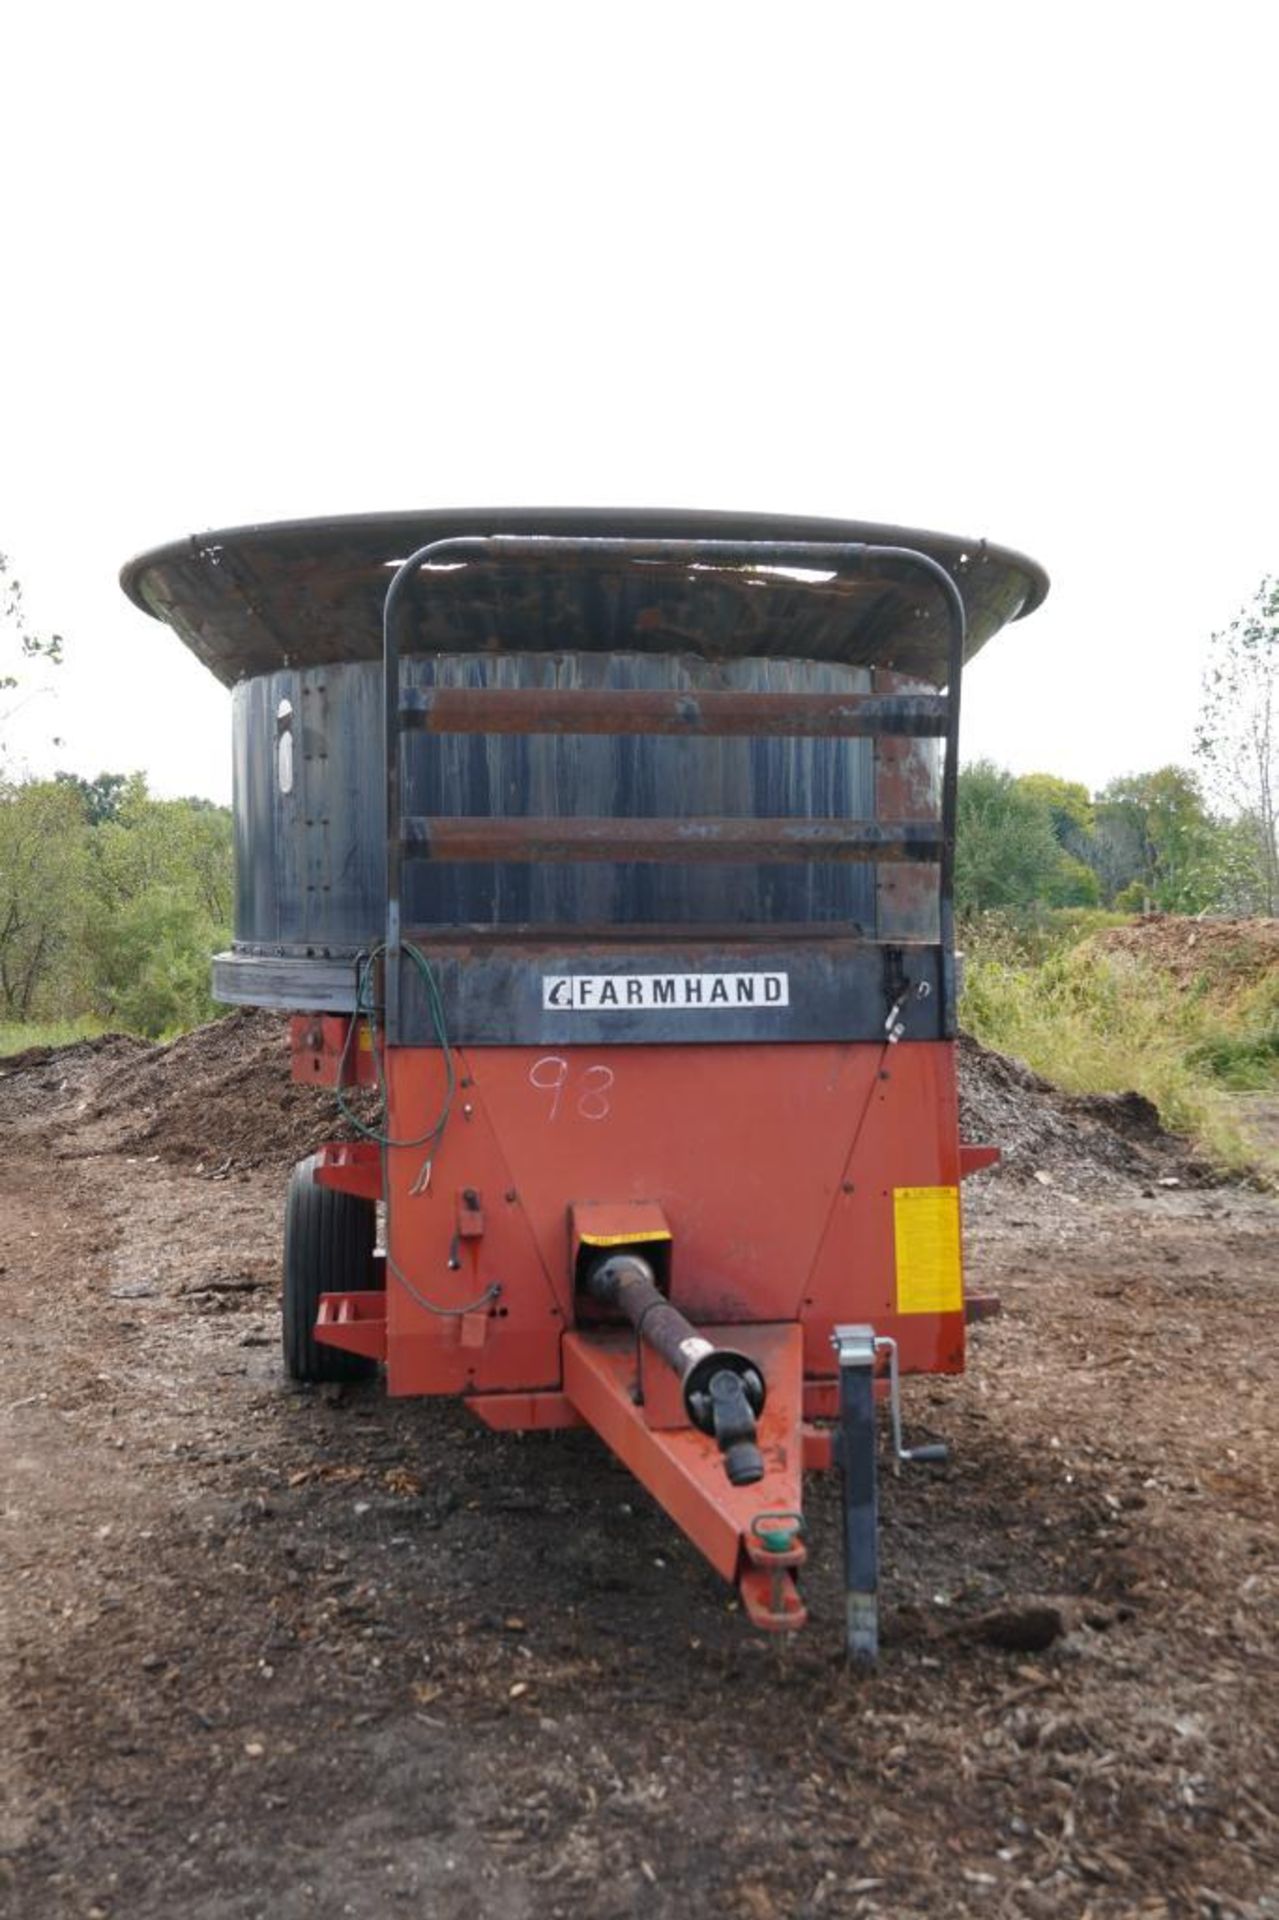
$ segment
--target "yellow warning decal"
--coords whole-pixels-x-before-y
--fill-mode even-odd
[[[901,1314],[948,1313],[963,1309],[960,1245],[958,1188],[952,1185],[894,1188],[897,1311]]]
[[[648,1242],[664,1242],[672,1240],[672,1233],[667,1230],[643,1230],[623,1234],[605,1235],[590,1233],[583,1233],[579,1236],[580,1244],[590,1246],[600,1246],[627,1245]]]
[[[372,1036],[368,1024],[364,1023],[358,1028],[357,1047],[361,1052],[372,1052]]]

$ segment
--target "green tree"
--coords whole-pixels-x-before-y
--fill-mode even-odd
[[[1049,877],[1044,896],[1045,903],[1054,907],[1098,907],[1101,903],[1101,889],[1098,876],[1093,866],[1087,861],[1060,849],[1056,864]]]
[[[126,775],[102,772],[92,781],[70,772],[58,771],[54,779],[72,789],[79,795],[88,823],[95,826],[118,816],[129,781]]]
[[[233,868],[230,812],[206,803],[152,798],[141,774],[127,780],[112,814],[95,828],[91,888],[97,990],[102,1009],[132,1028],[153,1035],[197,1023],[213,1014],[209,977],[210,955],[229,940],[232,912]]]
[[[1258,907],[1269,915],[1279,910],[1279,577],[1264,577],[1252,601],[1226,629],[1211,638],[1194,750],[1210,792],[1242,825],[1242,843],[1252,849]]]
[[[988,761],[977,761],[961,769],[959,777],[955,885],[956,908],[960,913],[1025,908],[1048,900],[1061,858],[1049,807],[1037,796],[1024,791],[1015,777]]]
[[[1101,897],[1100,883],[1093,864],[1095,817],[1092,800],[1085,786],[1045,772],[1019,776],[1015,783],[1018,792],[1046,810],[1061,854],[1045,882],[1044,901],[1049,905],[1061,907],[1083,907],[1099,905]]]
[[[55,781],[0,785],[0,1008],[8,1021],[26,1020],[46,1011],[62,1014],[79,1011],[85,991],[85,931],[89,860],[89,831],[77,795]]]
[[[209,920],[224,927],[230,924],[233,899],[232,836],[230,811],[203,801],[157,799],[149,794],[143,774],[129,776],[108,819],[103,821],[95,838],[98,867],[96,883],[100,897],[115,905],[134,899],[152,887],[185,886]]]
[[[1017,777],[1016,785],[1020,791],[1048,808],[1055,837],[1066,852],[1078,859],[1087,859],[1095,824],[1094,807],[1087,788],[1082,784],[1049,773],[1033,773]]]
[[[1094,858],[1107,902],[1123,908],[1189,913],[1208,911],[1221,906],[1228,849],[1222,824],[1210,814],[1196,776],[1185,768],[1166,766],[1152,772],[1115,779],[1097,796]]]
[[[210,957],[225,936],[208,921],[195,898],[181,885],[153,885],[141,894],[121,902],[97,924],[95,942],[97,989],[113,1020],[131,1030],[155,1038],[211,1019],[216,1011],[210,988]]]

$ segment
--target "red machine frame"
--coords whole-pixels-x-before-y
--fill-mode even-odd
[[[322,1149],[312,1176],[320,1185],[386,1204],[385,1287],[323,1294],[314,1333],[321,1343],[382,1362],[393,1395],[455,1394],[495,1429],[592,1426],[728,1581],[757,1627],[785,1631],[803,1624],[802,1471],[837,1464],[844,1470],[848,1650],[866,1659],[877,1649],[874,1399],[892,1390],[895,1444],[901,1458],[898,1372],[958,1373],[965,1360],[959,1181],[995,1151],[960,1146],[957,1115],[951,886],[964,602],[945,568],[912,549],[717,542],[539,540],[542,554],[606,547],[739,564],[894,563],[920,568],[938,585],[952,621],[946,697],[878,671],[871,695],[621,694],[490,689],[406,692],[400,681],[396,602],[429,561],[482,558],[507,540],[436,541],[402,563],[387,595],[385,622],[388,922],[367,1014],[295,1017],[294,1075],[312,1085],[379,1080],[386,1096],[383,1138]],[[887,967],[869,1033],[786,1042],[609,1044],[598,1027],[586,1045],[430,1040],[405,1012],[405,955],[425,972],[455,964],[438,943],[424,956],[400,932],[402,861],[431,859],[861,859],[882,862],[900,922],[933,896],[941,908],[933,975],[903,965],[912,947],[875,948]],[[520,731],[863,734],[877,742],[875,821],[404,819],[400,747],[404,733]],[[726,1473],[726,1441],[688,1386],[693,1366],[649,1349],[643,1313],[628,1326],[593,1281],[616,1254],[688,1336],[678,1348],[713,1369],[720,1354],[751,1387],[748,1479]],[[623,981],[641,965],[619,929],[612,948],[583,945],[578,961]],[[947,740],[939,822],[934,786],[903,742],[922,735]],[[507,966],[511,981],[568,963],[535,940]],[[913,1038],[910,1005],[935,993],[942,1005],[925,1038]],[[423,1115],[442,1119],[422,1141]]]
[[[895,1343],[903,1372],[957,1373],[963,1368],[965,1317],[960,1250],[959,1180],[993,1152],[959,1145],[952,1043],[829,1046],[455,1050],[457,1116],[428,1162],[420,1150],[340,1143],[321,1150],[314,1177],[323,1186],[388,1203],[387,1288],[323,1296],[316,1335],[327,1344],[383,1362],[392,1395],[458,1394],[483,1422],[501,1430],[591,1425],[740,1594],[752,1622],[766,1630],[801,1626],[805,1614],[793,1576],[806,1556],[800,1527],[803,1470],[833,1466],[840,1383],[834,1331],[854,1314]],[[660,1249],[664,1292],[698,1328],[758,1361],[769,1388],[758,1431],[765,1477],[747,1489],[729,1485],[715,1440],[692,1424],[674,1376],[629,1330],[583,1302],[578,1282],[586,1249]],[[445,1095],[440,1054],[412,1047],[386,1051],[389,1132],[396,1137]],[[335,1084],[347,1048],[345,1019],[294,1018],[294,1076],[311,1084]],[[742,1169],[758,1169],[768,1204],[748,1206]],[[689,1206],[688,1169],[697,1167],[696,1204]]]

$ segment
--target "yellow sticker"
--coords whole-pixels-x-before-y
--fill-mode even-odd
[[[947,1313],[961,1310],[963,1302],[960,1250],[958,1187],[949,1186],[894,1188],[897,1310],[901,1314]]]
[[[643,1230],[621,1234],[605,1235],[589,1233],[579,1234],[581,1245],[602,1247],[653,1242],[663,1242],[671,1240],[672,1236],[670,1230]]]

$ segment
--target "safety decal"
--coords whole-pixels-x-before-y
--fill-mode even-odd
[[[893,1189],[897,1309],[900,1314],[935,1314],[961,1311],[963,1303],[958,1187],[951,1186],[924,1186]]]

